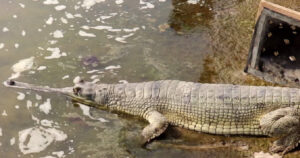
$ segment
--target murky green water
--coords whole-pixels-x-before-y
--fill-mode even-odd
[[[92,0],[72,1],[68,0],[16,1],[1,0],[0,11],[0,82],[14,75],[19,74],[16,80],[54,87],[62,87],[71,86],[74,77],[81,76],[89,80],[111,83],[144,81],[164,79],[176,79],[192,81],[197,81],[202,68],[202,64],[204,55],[211,52],[209,46],[210,38],[207,32],[212,15],[212,3],[204,1],[195,4],[191,4],[184,1],[126,1],[121,0],[111,1]],[[159,155],[170,157],[178,154],[185,155],[185,151],[167,148],[159,149],[154,147],[152,151],[140,148],[138,136],[145,124],[142,120],[119,116],[111,113],[89,108],[83,105],[75,106],[66,98],[52,94],[48,94],[8,89],[1,85],[0,116],[0,157],[140,157],[155,157]],[[30,59],[26,61],[18,61],[22,59]],[[28,65],[26,70],[22,64]],[[15,63],[19,64],[12,69]]]
[[[216,17],[222,12],[226,12],[243,1],[235,0],[221,2],[208,0],[149,0],[80,0],[76,1],[66,0],[38,0],[20,1],[0,0],[0,82],[10,78],[18,78],[15,80],[54,87],[62,87],[71,86],[74,77],[81,76],[90,81],[111,83],[124,82],[133,82],[166,79],[176,79],[197,82],[203,67],[203,60],[206,55],[212,53],[210,31]],[[19,157],[98,157],[108,158],[113,157],[237,157],[251,156],[251,152],[239,152],[242,145],[239,137],[229,139],[223,136],[214,136],[172,128],[159,140],[149,145],[148,149],[141,148],[139,144],[139,135],[146,122],[131,116],[118,115],[81,105],[75,105],[64,97],[53,94],[39,93],[5,88],[0,84],[0,157],[14,158]],[[243,141],[259,146],[256,142],[257,138],[243,138]],[[215,146],[214,142],[222,142],[233,146],[222,148]],[[197,145],[209,144],[216,147],[210,148]]]

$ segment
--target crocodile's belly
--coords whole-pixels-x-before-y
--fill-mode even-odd
[[[175,109],[171,109],[167,112],[163,112],[169,121],[171,125],[177,126],[196,131],[214,134],[225,134],[225,135],[229,134],[258,135],[264,135],[260,129],[259,123],[260,113],[258,109],[248,109],[246,108],[242,110],[232,110],[232,108],[226,108],[226,104],[225,106],[220,105],[218,109],[213,105],[201,106],[197,108],[193,105],[190,112],[186,111],[181,107],[187,107],[189,106],[178,106],[174,105]]]

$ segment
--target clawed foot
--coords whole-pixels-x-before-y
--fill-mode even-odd
[[[285,155],[286,154],[297,147],[298,146],[300,142],[299,138],[299,133],[296,133],[289,135],[282,138],[274,142],[271,148],[270,147],[270,151],[274,153],[278,153],[281,152],[281,155]]]

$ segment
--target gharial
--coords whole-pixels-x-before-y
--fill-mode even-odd
[[[9,80],[5,82],[5,86],[48,92],[57,92],[68,96],[75,100],[114,111],[118,111],[139,116],[147,120],[150,124],[143,129],[142,135],[147,142],[162,134],[170,124],[192,130],[213,134],[238,135],[263,135],[279,138],[273,144],[269,151],[286,153],[297,147],[300,141],[300,89],[295,88],[277,87],[251,86],[247,86],[224,84],[205,84],[173,80],[166,80],[138,83],[116,84],[98,84],[84,81],[80,78],[76,78],[74,87],[58,88],[52,88],[40,86]]]

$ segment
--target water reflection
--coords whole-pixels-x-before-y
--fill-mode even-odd
[[[210,21],[211,21],[213,16],[212,7],[212,1],[210,0],[172,0],[173,9],[170,15],[169,22],[171,28],[178,32],[178,31],[182,31],[182,32],[191,30],[197,27],[206,26],[208,26]]]

